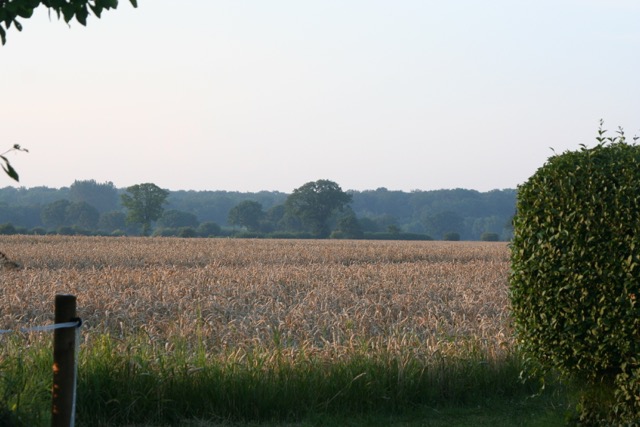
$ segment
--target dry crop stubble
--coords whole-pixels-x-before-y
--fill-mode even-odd
[[[190,348],[204,347],[209,358],[222,358],[245,353],[253,349],[280,350],[294,358],[301,354],[336,359],[359,351],[385,351],[415,357],[461,356],[477,350],[489,357],[503,357],[511,346],[508,289],[509,255],[505,243],[338,241],[74,237],[54,236],[0,236],[0,249],[25,267],[20,271],[2,272],[0,328],[51,323],[54,294],[72,293],[78,296],[79,313],[84,320],[83,337],[87,346],[97,334],[107,333],[116,338],[143,336],[150,344],[172,350],[174,342],[186,342]]]

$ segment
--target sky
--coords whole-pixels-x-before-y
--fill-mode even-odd
[[[31,19],[22,20],[23,31],[8,30],[6,46],[0,47],[0,153],[18,143],[30,152],[6,154],[20,175],[20,184],[0,175],[0,186],[61,188],[80,180],[112,181],[117,188],[149,182],[170,190],[291,191],[310,181],[329,178],[346,190],[390,189],[406,191],[463,188],[484,191],[517,187],[528,179],[552,154],[594,145],[600,119],[612,137],[620,125],[629,137],[640,133],[640,3],[636,0],[215,0],[138,0],[138,9],[121,0],[117,10],[103,12],[102,18],[89,17],[87,28],[74,21],[69,26],[40,7]]]

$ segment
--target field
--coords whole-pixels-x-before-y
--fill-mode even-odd
[[[0,271],[0,330],[52,323],[54,294],[71,293],[78,297],[78,311],[83,320],[79,373],[78,418],[79,425],[121,425],[143,423],[182,425],[189,419],[204,422],[302,422],[324,414],[351,414],[358,418],[373,413],[383,417],[423,408],[475,405],[493,395],[504,401],[531,394],[532,390],[518,381],[519,364],[510,329],[508,289],[509,255],[506,243],[334,241],[147,238],[106,238],[47,236],[13,236],[0,238],[0,250],[25,267],[17,271]],[[5,373],[0,379],[0,405],[6,405],[6,419],[33,416],[39,422],[46,422],[46,380],[51,334],[35,333],[1,336],[0,367]],[[25,370],[45,372],[42,381],[19,380]]]

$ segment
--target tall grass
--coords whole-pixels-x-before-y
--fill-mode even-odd
[[[0,328],[51,323],[53,297],[58,292],[78,295],[79,312],[84,321],[79,368],[78,425],[124,425],[133,423],[178,424],[186,418],[217,420],[297,420],[315,413],[332,412],[353,413],[398,412],[424,405],[474,404],[490,398],[528,395],[533,391],[519,382],[520,360],[513,354],[507,293],[508,255],[505,243],[481,243],[222,240],[161,238],[0,237],[0,248],[27,268],[14,272],[2,272]],[[0,415],[16,425],[46,424],[50,370],[50,335],[27,336],[27,342],[1,336]],[[29,377],[20,374],[29,365]]]
[[[87,425],[136,423],[147,422],[177,423],[184,418],[250,420],[300,420],[316,413],[332,412],[347,413],[396,413],[422,405],[436,406],[477,404],[490,399],[520,396],[533,392],[518,381],[518,374],[521,368],[517,358],[512,357],[499,361],[489,361],[474,357],[425,361],[382,352],[350,354],[334,361],[302,353],[294,357],[271,349],[254,349],[248,353],[232,353],[214,360],[206,361],[196,355],[178,354],[169,355],[149,345],[138,347],[137,351],[129,353],[116,351],[119,343],[104,337],[102,343],[84,356],[80,379],[79,421]]]
[[[0,355],[0,426],[33,426],[44,425],[48,422],[51,405],[52,354],[51,346],[44,345],[41,340],[36,344],[32,343],[29,336],[16,336],[2,337],[0,341],[1,346]]]

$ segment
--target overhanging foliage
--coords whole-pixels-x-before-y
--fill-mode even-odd
[[[81,25],[86,25],[90,12],[100,19],[103,10],[115,9],[118,5],[118,0],[0,0],[0,38],[3,45],[6,43],[6,31],[12,26],[21,32],[22,26],[20,20],[31,18],[36,7],[43,6],[56,13],[57,17],[63,19],[67,24],[75,18]],[[137,7],[137,0],[129,0],[134,7]]]

